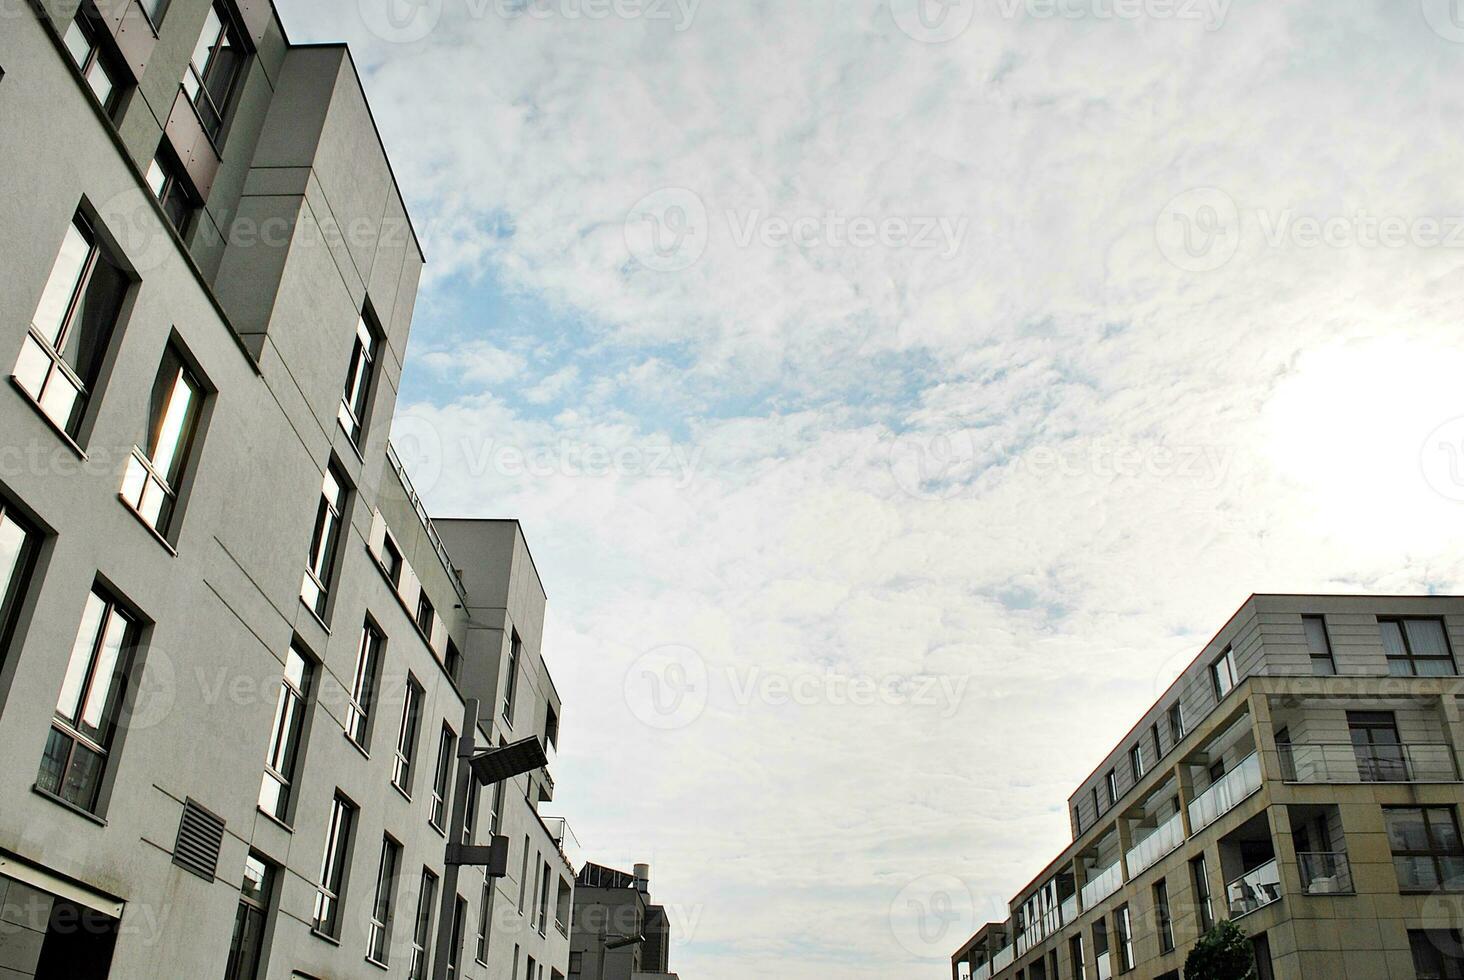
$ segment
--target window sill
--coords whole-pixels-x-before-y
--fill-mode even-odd
[[[327,636],[331,636],[331,631],[330,627],[326,621],[310,604],[306,602],[303,596],[299,596],[299,604],[304,608],[311,617],[325,632]]]
[[[350,447],[358,461],[364,465],[364,455],[361,449],[341,422],[338,414],[337,421],[337,427],[341,434],[345,436],[347,443]]]
[[[393,781],[391,785],[404,800],[409,803],[413,802],[411,794],[397,783]]]
[[[340,947],[342,942],[339,939],[313,927],[309,930],[311,935],[318,939],[326,942],[333,946]]]
[[[344,739],[365,758],[369,761],[370,757],[368,749],[359,743],[347,732],[343,730],[342,734]]]
[[[178,558],[178,550],[154,527],[119,493],[117,498],[122,507],[128,512],[149,532],[150,536],[174,558]]]
[[[105,819],[90,811],[86,810],[67,800],[38,786],[33,784],[32,791],[43,798],[101,827],[107,827],[108,823]]]
[[[446,830],[429,820],[429,827],[438,833],[437,834],[445,839],[447,836]]]
[[[383,971],[389,971],[390,969],[389,965],[383,962],[377,960],[368,955],[363,960],[368,964]]]
[[[293,826],[266,811],[261,807],[257,807],[257,813],[264,817],[269,821],[292,835],[294,833]]]
[[[45,411],[31,394],[12,375],[9,379],[11,386],[61,440],[66,447],[83,463],[88,462],[89,458],[87,454],[69,433],[63,428]]]

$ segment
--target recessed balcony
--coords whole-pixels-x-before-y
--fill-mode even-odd
[[[1227,900],[1231,918],[1239,918],[1281,900],[1281,887],[1279,869],[1276,859],[1272,859],[1236,878],[1227,885]]]
[[[1123,883],[1122,864],[1116,861],[1114,864],[1094,874],[1081,890],[1083,909],[1091,909],[1118,890]]]
[[[1353,894],[1354,890],[1348,857],[1345,852],[1299,852],[1297,856],[1303,892],[1310,896]]]
[[[1131,880],[1182,845],[1185,839],[1182,815],[1176,812],[1172,817],[1131,848],[1127,855],[1127,866]]]
[[[1452,746],[1441,743],[1415,743],[1388,745],[1340,743],[1300,743],[1279,745],[1283,777],[1288,782],[1318,784],[1395,783],[1427,783],[1460,781]]]
[[[1189,804],[1190,821],[1192,834],[1197,834],[1261,789],[1262,780],[1260,760],[1258,754],[1252,753],[1213,783],[1210,787]]]

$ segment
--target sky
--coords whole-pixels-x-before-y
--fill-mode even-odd
[[[393,435],[434,514],[521,519],[551,600],[545,654],[565,704],[554,813],[568,816],[590,859],[622,868],[644,860],[676,930],[671,966],[688,980],[935,979],[978,922],[1005,919],[1008,899],[1070,842],[1065,799],[1251,592],[1464,593],[1464,345],[1458,316],[1464,296],[1464,12],[1454,0],[331,0],[280,0],[294,41],[349,41],[428,258]]]

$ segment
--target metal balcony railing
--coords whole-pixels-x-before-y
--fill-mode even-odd
[[[1280,900],[1281,896],[1280,877],[1277,861],[1274,859],[1244,874],[1227,885],[1227,899],[1231,917],[1236,919]]]
[[[1348,858],[1345,852],[1298,852],[1299,871],[1304,893],[1308,895],[1349,894],[1354,891]]]
[[[541,818],[546,829],[567,863],[577,872],[582,867],[582,854],[580,842],[565,818],[546,816]]]
[[[393,445],[388,441],[387,448],[387,460],[398,478],[406,494],[408,502],[422,525],[439,560],[448,573],[448,577],[465,607],[468,600],[465,589],[459,578],[453,561],[440,537],[434,524],[412,483]]]
[[[1369,783],[1456,782],[1459,776],[1452,747],[1442,743],[1420,743],[1358,746],[1351,743],[1299,743],[1279,746],[1283,775],[1288,782],[1311,783]]]
[[[1259,790],[1261,786],[1261,769],[1259,756],[1254,752],[1189,804],[1190,821],[1192,834],[1197,834]]]
[[[1127,854],[1127,865],[1130,879],[1134,878],[1177,849],[1185,841],[1182,814],[1177,813],[1172,817],[1155,829],[1151,834],[1135,845]]]
[[[1114,864],[1093,876],[1081,889],[1082,905],[1084,910],[1089,910],[1118,890],[1123,883],[1121,862],[1115,862]]]

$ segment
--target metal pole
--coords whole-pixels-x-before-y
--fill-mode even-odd
[[[468,795],[473,777],[470,762],[477,749],[477,732],[480,704],[477,698],[465,700],[463,727],[458,743],[454,797],[452,803],[447,848],[449,853],[454,846],[463,842]],[[453,937],[460,866],[445,857],[442,894],[438,916],[437,933],[432,973],[433,980],[447,980],[448,963]]]

